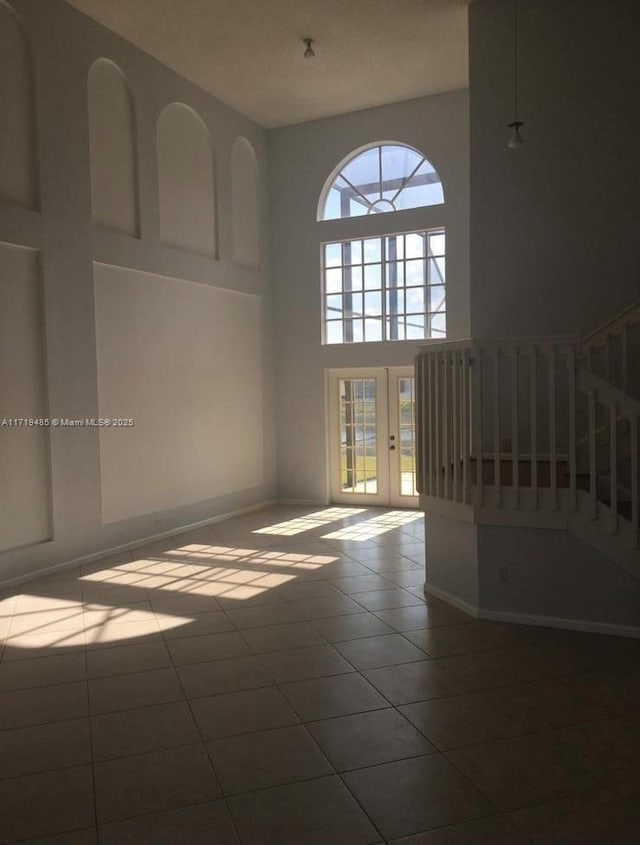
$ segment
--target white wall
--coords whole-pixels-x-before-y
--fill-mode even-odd
[[[637,150],[638,118],[640,7],[636,0],[586,0],[580,3],[545,0],[518,4],[521,105],[525,146],[512,151],[506,145],[513,108],[513,0],[484,0],[469,6],[471,167],[471,327],[475,337],[515,337],[588,332],[640,296],[640,253],[637,246],[640,205],[640,157]]]
[[[280,496],[301,501],[325,501],[328,494],[325,412],[324,369],[339,367],[412,365],[416,349],[416,342],[375,343],[321,346],[321,306],[320,243],[360,235],[366,226],[377,226],[378,235],[386,231],[407,231],[445,225],[447,230],[447,314],[449,337],[466,337],[469,331],[468,209],[468,92],[458,91],[270,131],[270,156],[271,228],[274,289],[276,306],[278,475]],[[347,220],[316,221],[317,204],[323,185],[337,164],[358,147],[377,141],[395,141],[413,146],[425,154],[442,177],[447,203],[437,206]]]
[[[4,501],[0,501],[0,582],[78,557],[271,499],[275,491],[274,421],[270,286],[267,272],[241,266],[234,260],[231,201],[231,154],[235,138],[245,137],[256,152],[260,226],[263,230],[267,207],[266,132],[60,0],[14,0],[29,47],[1,51],[0,112],[17,116],[2,127],[10,143],[0,143],[0,173],[5,173],[21,150],[20,177],[12,183],[0,181],[0,298],[6,298],[17,321],[10,331],[2,325],[2,342],[20,350],[4,357],[0,373],[1,417],[43,415],[58,418],[97,418],[103,412],[138,418],[131,439],[90,427],[32,431],[25,437],[0,427],[0,454]],[[198,174],[208,197],[189,210],[197,213],[210,203],[196,222],[216,246],[217,258],[201,253],[198,242],[169,246],[161,242],[156,129],[161,112],[172,103],[184,103],[209,139],[216,158]],[[90,70],[100,58],[112,63],[128,82],[134,118],[128,125],[122,96],[114,106],[125,136],[108,127],[120,144],[109,151],[94,134],[108,130],[93,119],[94,151],[93,214],[88,83]],[[112,87],[98,86],[96,112],[114,105]],[[37,162],[30,161],[28,125],[37,126]],[[0,39],[15,19],[2,2]],[[119,178],[109,187],[102,176],[120,163]],[[151,458],[161,457],[168,474],[160,480]],[[30,74],[35,86],[35,110],[31,116],[28,100]],[[107,187],[121,190],[95,206],[96,187],[104,200]],[[184,426],[178,422],[191,408],[196,413]],[[268,244],[263,244],[264,268],[269,266]],[[130,450],[136,437],[141,449]]]

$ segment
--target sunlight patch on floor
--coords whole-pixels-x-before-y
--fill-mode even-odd
[[[366,508],[338,507],[331,507],[282,522],[256,529],[251,533],[284,536],[294,536],[342,519],[366,512]]]
[[[321,539],[332,540],[340,540],[363,541],[369,540],[393,530],[409,524],[423,518],[422,512],[390,511],[365,521],[339,529],[333,532],[323,535]]]

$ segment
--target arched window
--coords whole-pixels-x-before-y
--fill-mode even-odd
[[[318,217],[322,220],[345,218],[441,204],[445,201],[439,174],[425,156],[412,147],[396,144],[383,144],[369,147],[351,156],[341,164],[338,172],[329,182],[322,194]]]
[[[358,238],[322,243],[323,310],[323,343],[330,344],[405,340],[442,339],[446,336],[445,251],[445,231],[443,226],[407,232],[390,222],[388,234],[367,236],[358,225]],[[318,208],[318,220],[334,220],[443,204],[444,194],[441,180],[436,170],[423,154],[411,147],[390,143],[370,146],[351,155],[339,165],[328,180],[321,195]]]

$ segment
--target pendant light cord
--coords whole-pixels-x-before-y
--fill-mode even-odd
[[[517,8],[517,0],[513,0],[513,45],[514,67],[514,119],[517,123],[519,120],[519,111],[518,107],[519,103],[519,82],[518,71],[519,67],[518,62],[518,31]]]

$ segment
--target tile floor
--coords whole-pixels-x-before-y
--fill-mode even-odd
[[[423,522],[418,512],[339,508],[307,509],[279,506],[235,518],[25,584],[0,594],[0,843],[87,845],[515,845],[526,842],[585,845],[636,845],[640,840],[640,641],[478,621],[423,593]]]

